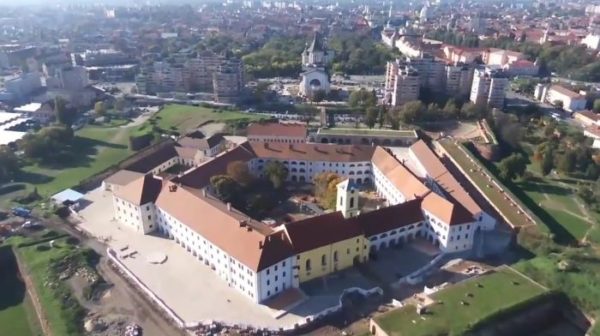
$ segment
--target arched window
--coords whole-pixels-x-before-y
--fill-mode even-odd
[[[354,206],[354,197],[351,197],[350,200],[350,208],[353,208]]]
[[[311,270],[311,261],[312,260],[308,259],[306,261],[306,270],[309,271]]]
[[[336,251],[334,251],[333,258],[334,262],[337,262],[338,260],[338,252]]]
[[[323,254],[321,259],[321,263],[324,267],[326,264],[326,256],[327,255]]]

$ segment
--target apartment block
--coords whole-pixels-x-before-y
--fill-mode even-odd
[[[419,95],[421,79],[417,69],[397,60],[394,62],[388,62],[386,74],[386,94],[385,98],[387,103],[393,106],[399,106],[404,104],[404,103],[418,99]]]
[[[486,67],[475,69],[472,86],[471,85],[470,101],[476,104],[486,104],[492,107],[502,107],[504,103],[506,89],[510,83],[503,71],[493,69]]]

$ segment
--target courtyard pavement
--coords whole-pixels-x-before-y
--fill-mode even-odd
[[[393,283],[428,264],[440,252],[425,241],[416,240],[412,243],[399,248],[391,248],[383,249],[377,252],[377,256],[375,260],[372,259],[369,264],[369,268],[383,281],[389,284]]]
[[[328,277],[326,288],[312,292],[309,298],[279,318],[275,318],[272,310],[264,306],[255,304],[234,289],[230,288],[208,267],[198,261],[173,241],[162,237],[151,235],[142,235],[113,220],[112,194],[99,188],[87,193],[85,197],[90,203],[79,212],[81,222],[77,226],[115,250],[120,255],[136,251],[135,256],[120,259],[124,264],[177,314],[183,320],[190,323],[211,320],[225,322],[229,324],[244,324],[260,327],[272,328],[291,327],[296,323],[304,321],[306,317],[338,304],[340,296],[345,288],[368,286],[364,289],[369,289],[375,286],[353,269],[344,272],[343,278],[337,275]],[[158,254],[165,254],[168,260],[162,264],[152,264],[147,259]],[[119,252],[126,247],[125,251]]]

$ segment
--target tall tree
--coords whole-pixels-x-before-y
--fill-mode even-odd
[[[101,116],[105,115],[107,111],[106,108],[106,107],[103,101],[99,101],[95,103],[94,108],[96,115]]]
[[[368,108],[367,107],[367,111],[365,121],[366,125],[370,128],[373,128],[376,124],[379,113],[379,109],[373,106]]]
[[[593,111],[597,113],[600,113],[600,99],[595,99],[593,103]]]
[[[527,160],[522,154],[514,153],[500,161],[498,168],[500,177],[506,180],[512,180],[518,177],[523,175],[526,169],[527,164]]]
[[[229,176],[225,175],[215,175],[210,178],[210,182],[213,189],[215,193],[218,198],[225,202],[232,202],[236,199],[236,195],[239,193],[240,189],[238,183],[234,179]]]
[[[233,161],[228,164],[226,169],[228,177],[229,176],[238,183],[243,186],[247,186],[252,182],[253,178],[248,168],[247,162],[239,161]]]
[[[543,175],[547,175],[551,172],[554,167],[554,151],[551,149],[547,149],[543,156],[541,163],[540,162],[541,167],[540,167],[543,174]]]
[[[68,105],[67,107],[67,102],[63,98],[56,96],[53,103],[54,105],[54,110],[56,119],[59,123],[70,127],[75,120],[76,116],[76,110]]]
[[[19,163],[18,159],[12,150],[7,146],[0,146],[0,182],[5,182],[11,180],[19,170]]]
[[[266,164],[264,172],[267,177],[271,182],[274,188],[278,189],[282,187],[288,175],[288,171],[282,163],[277,161],[271,161]]]
[[[400,111],[399,117],[402,122],[406,124],[411,124],[421,119],[425,111],[424,104],[419,101],[412,101],[405,103],[402,107]]]
[[[561,171],[565,173],[571,173],[575,170],[576,164],[576,153],[572,150],[568,149],[570,150],[566,150],[564,154],[560,155],[557,162],[557,168]]]
[[[354,91],[350,94],[349,101],[349,105],[353,108],[358,108],[365,109],[369,107],[377,105],[377,98],[374,92],[361,88],[360,90]]]

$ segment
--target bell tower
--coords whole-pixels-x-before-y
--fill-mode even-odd
[[[347,218],[357,216],[359,213],[359,193],[357,188],[349,180],[345,180],[337,185],[336,211],[341,211],[344,217]]]

